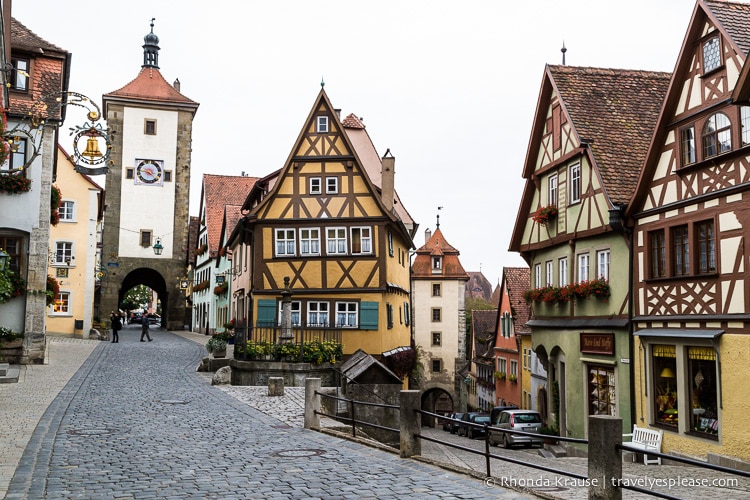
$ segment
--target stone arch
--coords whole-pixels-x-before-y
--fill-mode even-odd
[[[154,290],[162,304],[161,326],[167,327],[169,316],[169,308],[165,306],[169,303],[169,294],[166,282],[161,274],[154,269],[142,267],[135,269],[127,274],[123,279],[118,294],[118,304],[122,303],[126,292],[137,285],[144,285]]]
[[[421,409],[432,413],[449,414],[455,410],[453,398],[448,391],[441,387],[433,387],[422,392],[421,399]],[[422,421],[421,425],[424,427],[434,427],[438,424],[435,418],[426,415],[422,415]]]

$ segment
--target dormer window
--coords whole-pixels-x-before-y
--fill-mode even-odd
[[[12,68],[12,73],[10,79],[10,87],[12,90],[23,91],[27,91],[29,88],[29,67],[30,63],[28,59],[16,58],[11,58]]]
[[[442,257],[433,257],[432,260],[432,266],[433,272],[437,272],[441,270],[442,266]]]
[[[708,73],[719,67],[721,65],[720,44],[718,35],[705,41],[702,48],[703,52],[703,74]]]
[[[328,117],[326,116],[318,116],[317,119],[316,132],[319,133],[327,133],[328,131]]]

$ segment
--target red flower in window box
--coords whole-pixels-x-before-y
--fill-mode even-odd
[[[549,205],[547,206],[541,207],[536,211],[532,217],[534,221],[542,225],[545,225],[555,217],[557,216],[558,212],[557,206],[553,205]]]

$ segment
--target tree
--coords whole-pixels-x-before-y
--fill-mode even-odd
[[[121,304],[121,308],[125,310],[133,310],[145,308],[147,307],[151,296],[151,291],[146,285],[138,285],[127,291]]]

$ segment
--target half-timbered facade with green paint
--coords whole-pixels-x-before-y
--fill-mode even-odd
[[[546,66],[523,172],[526,183],[509,250],[519,252],[530,266],[531,287],[526,296],[531,304],[529,325],[534,349],[547,370],[549,420],[548,425],[559,427],[561,435],[585,437],[589,415],[615,415],[622,418],[624,432],[632,425],[631,409],[629,312],[628,277],[629,239],[627,234],[612,230],[609,211],[619,212],[630,201],[669,79],[665,73],[559,66]]]
[[[634,220],[634,332],[637,349],[635,364],[637,396],[633,401],[639,424],[664,430],[662,451],[684,453],[717,462],[722,455],[750,460],[750,417],[746,403],[750,398],[750,389],[744,376],[750,347],[750,281],[747,277],[750,249],[746,238],[750,222],[750,109],[747,54],[750,49],[750,4],[698,0],[696,4],[629,216]]]
[[[352,114],[342,121],[322,89],[285,164],[277,175],[261,180],[242,208],[250,212],[241,222],[246,234],[251,234],[252,282],[248,304],[250,324],[260,327],[278,325],[281,318],[281,294],[287,277],[291,292],[292,326],[341,329],[345,355],[361,349],[375,356],[396,347],[410,345],[409,252],[416,227],[394,190],[394,157],[387,152],[381,160],[360,120]]]

